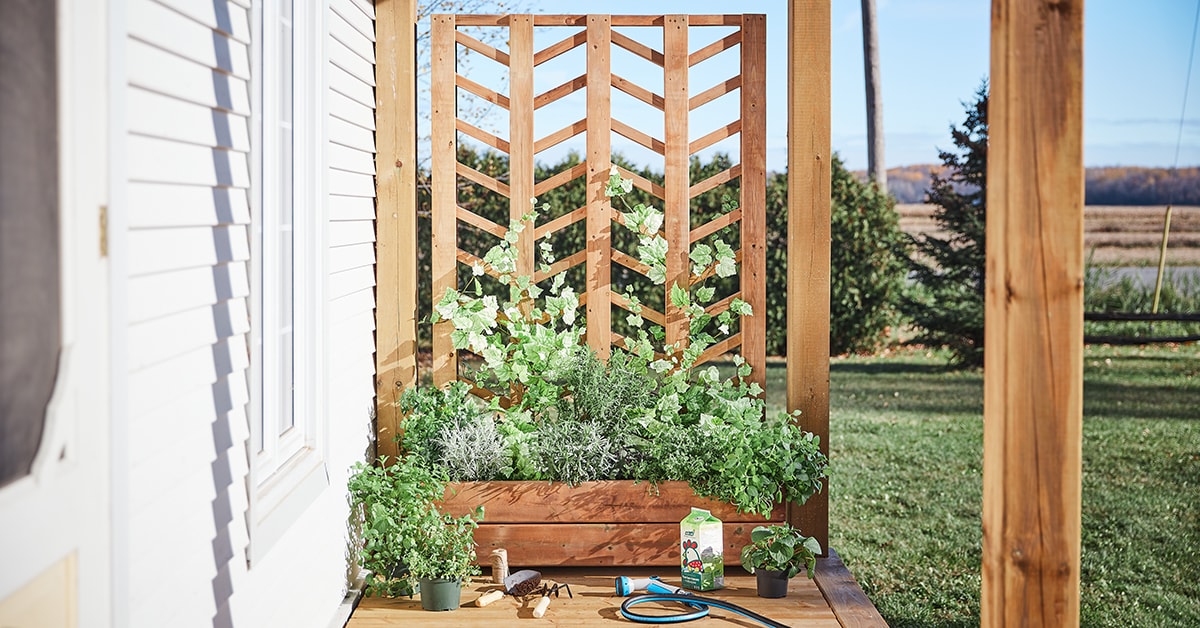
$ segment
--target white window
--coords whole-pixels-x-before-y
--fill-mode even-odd
[[[255,5],[256,35],[254,76],[255,170],[252,200],[254,204],[252,356],[251,437],[252,518],[251,557],[260,556],[328,483],[321,453],[322,319],[320,315],[324,272],[322,265],[322,141],[319,119],[324,87],[322,54],[316,42],[322,41],[321,12],[302,0],[265,0]]]

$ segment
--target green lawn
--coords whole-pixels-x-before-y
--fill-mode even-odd
[[[903,351],[886,357],[835,359],[831,368],[831,423],[831,542],[891,626],[978,626],[981,538],[982,373],[948,371],[941,355]],[[1087,626],[1200,626],[1200,347],[1171,348],[1088,347],[1085,354],[1085,398],[1083,492],[1082,625]],[[778,365],[769,374],[770,400],[779,404],[784,369]]]

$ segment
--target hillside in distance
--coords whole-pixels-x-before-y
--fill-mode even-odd
[[[1200,167],[1187,167],[1173,170],[1167,168],[1123,167],[1095,167],[1086,169],[1085,205],[1129,206],[1160,205],[1200,205]],[[932,172],[942,174],[945,168],[939,164],[919,164],[888,169],[888,189],[899,203],[924,203]],[[866,171],[854,171],[860,179],[866,180]]]

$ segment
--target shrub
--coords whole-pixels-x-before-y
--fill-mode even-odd
[[[982,366],[984,349],[984,309],[986,246],[986,182],[988,127],[987,118],[987,82],[977,90],[975,101],[969,105],[963,127],[951,127],[952,140],[957,150],[939,152],[948,177],[933,172],[927,202],[937,205],[934,217],[940,228],[949,234],[946,238],[919,236],[912,238],[916,254],[910,263],[916,286],[902,302],[901,308],[918,330],[917,342],[950,348],[954,363],[963,366]]]
[[[832,354],[873,351],[886,341],[887,330],[898,322],[898,307],[904,288],[906,268],[906,238],[900,229],[892,198],[873,184],[861,182],[845,169],[836,154],[832,162],[830,348]]]

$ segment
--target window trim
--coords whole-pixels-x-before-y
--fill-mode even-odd
[[[270,73],[266,64],[279,58],[264,52],[279,50],[275,28],[269,35],[265,17],[276,10],[279,0],[255,2],[252,9],[252,90],[251,207],[253,228],[251,246],[251,330],[248,414],[250,433],[246,444],[249,456],[249,542],[247,561],[253,567],[330,484],[327,466],[326,347],[326,233],[327,215],[325,157],[326,67],[326,2],[294,1],[292,21],[293,42],[293,221],[293,386],[297,441],[293,448],[263,455],[257,445],[264,436],[264,423],[276,423],[268,397],[279,388],[264,369],[264,302],[280,292],[278,287],[265,285],[264,264],[264,210],[275,200],[278,178],[267,175],[278,163],[277,138],[267,126],[273,120],[263,114],[278,106],[278,62]]]

